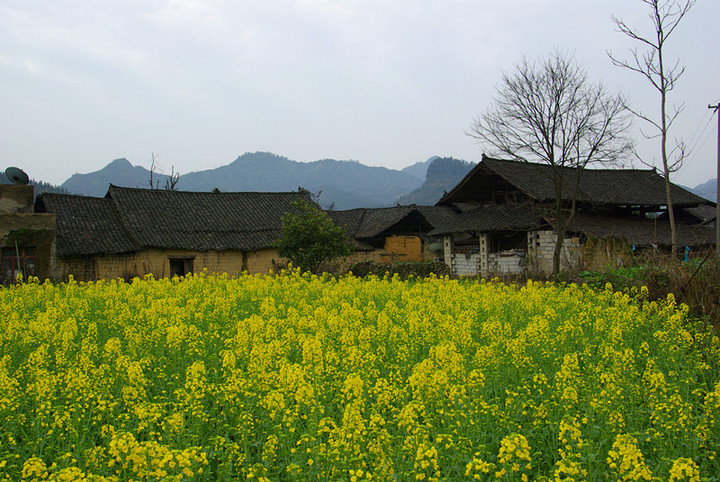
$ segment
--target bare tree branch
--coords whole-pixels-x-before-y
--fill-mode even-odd
[[[155,172],[157,171],[157,166],[156,157],[154,153],[152,153],[152,159],[151,163],[149,181],[150,189],[158,189],[159,185],[159,180],[154,179]]]
[[[155,178],[158,171],[158,165],[156,155],[152,152],[152,159],[151,163],[149,181],[150,189],[159,189],[160,184],[160,180]],[[167,190],[173,191],[177,190],[177,185],[179,181],[180,177],[179,172],[175,172],[174,165],[171,168],[171,172],[169,176],[166,177],[165,182],[164,189]]]
[[[171,168],[171,173],[168,177],[165,182],[165,189],[171,191],[175,191],[180,177],[180,173],[175,171],[174,164]]]
[[[563,240],[567,226],[574,215],[581,171],[588,165],[596,163],[614,163],[632,152],[632,143],[626,135],[631,123],[632,116],[628,114],[625,101],[620,95],[611,95],[601,83],[591,85],[586,72],[574,60],[561,52],[556,51],[538,65],[524,57],[511,74],[505,73],[492,104],[486,112],[476,117],[466,133],[490,149],[490,153],[522,161],[535,161],[550,164],[555,192],[554,227],[558,234],[553,263],[553,271],[558,274]]]
[[[643,45],[647,50],[640,54],[637,49],[631,49],[631,60],[618,59],[609,51],[608,55],[613,64],[639,74],[646,78],[660,94],[660,119],[654,119],[638,111],[630,111],[637,117],[649,124],[658,133],[653,136],[643,135],[647,138],[659,137],[663,172],[665,180],[667,207],[670,223],[672,242],[672,254],[677,253],[678,243],[671,191],[670,175],[681,168],[687,154],[685,143],[676,140],[674,148],[668,151],[667,144],[669,130],[685,106],[674,107],[668,114],[667,99],[668,93],[673,90],[677,82],[684,72],[686,67],[680,65],[678,59],[670,68],[665,64],[664,51],[665,43],[694,4],[696,0],[642,0],[650,9],[649,15],[654,33],[642,34],[617,17],[612,16],[612,20],[620,33]]]

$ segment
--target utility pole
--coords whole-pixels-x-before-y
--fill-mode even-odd
[[[716,105],[709,105],[708,109],[714,109],[718,117],[717,161],[717,181],[716,208],[716,217],[715,221],[716,227],[716,254],[720,257],[720,102]]]

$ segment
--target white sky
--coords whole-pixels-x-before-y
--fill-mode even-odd
[[[523,55],[541,60],[556,48],[564,49],[589,71],[590,78],[629,95],[635,107],[653,115],[658,109],[658,96],[640,76],[612,65],[605,51],[627,58],[632,43],[613,27],[612,14],[645,31],[651,28],[646,5],[638,0],[146,0],[3,0],[0,4],[0,170],[10,165],[22,167],[31,177],[59,184],[75,173],[96,171],[115,158],[126,157],[134,164],[149,167],[152,153],[156,153],[165,172],[173,165],[181,174],[228,164],[244,152],[268,151],[303,162],[326,158],[358,160],[364,164],[399,169],[438,154],[478,162],[484,149],[464,133],[475,116],[487,108],[503,71],[510,71]],[[716,176],[717,119],[707,105],[720,101],[720,38],[716,27],[720,18],[720,0],[699,0],[669,40],[667,59],[679,58],[688,69],[671,95],[671,102],[686,105],[673,133],[696,148],[675,181],[693,186]],[[649,162],[659,157],[658,141],[649,144],[637,133],[642,153]]]

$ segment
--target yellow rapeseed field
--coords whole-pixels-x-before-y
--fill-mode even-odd
[[[200,274],[186,278],[53,284],[32,282],[0,289],[0,477],[9,480],[343,480],[718,480],[720,469],[720,341],[688,317],[686,307],[676,305],[672,296],[660,303],[645,299],[647,293],[622,293],[577,286],[530,282],[522,286],[434,278],[404,281],[397,278],[316,277],[295,271],[278,275],[229,277]]]

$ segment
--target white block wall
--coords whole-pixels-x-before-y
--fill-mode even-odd
[[[528,257],[527,261],[528,269],[532,272],[542,273],[547,275],[552,273],[553,257],[557,236],[554,231],[545,230],[543,231],[532,231],[528,232]],[[566,238],[563,244],[563,248],[561,254],[561,269],[566,270],[572,270],[577,268],[581,260],[581,246],[578,238]]]
[[[496,273],[499,274],[520,274],[524,272],[525,268],[525,255],[518,254],[508,255],[503,255],[500,253],[494,253],[489,255],[488,260],[490,274]]]
[[[467,254],[459,253],[454,255],[453,253],[451,271],[453,275],[460,276],[476,276],[480,274],[480,263],[481,257],[479,253]]]

